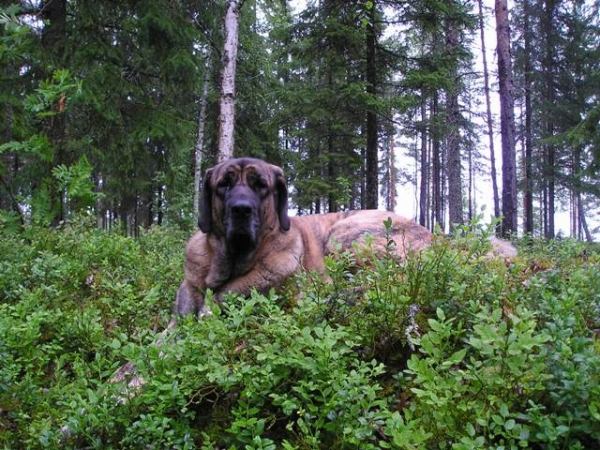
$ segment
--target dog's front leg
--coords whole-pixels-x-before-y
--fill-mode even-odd
[[[287,252],[281,252],[275,255],[271,255],[268,262],[263,261],[257,262],[253,269],[245,274],[229,281],[219,288],[216,297],[217,302],[221,302],[227,293],[236,293],[247,297],[253,289],[263,294],[268,294],[271,288],[278,288],[282,286],[289,277],[300,271],[301,267],[300,262],[296,256]]]

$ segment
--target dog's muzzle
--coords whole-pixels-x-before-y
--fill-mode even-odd
[[[259,225],[258,214],[259,205],[253,196],[248,195],[244,192],[238,192],[234,189],[226,202],[225,227],[229,253],[234,254],[247,254],[251,252],[256,248]]]

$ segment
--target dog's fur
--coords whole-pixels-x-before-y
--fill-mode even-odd
[[[411,251],[419,251],[431,245],[432,235],[428,230],[410,220],[389,212],[370,210],[292,217],[288,217],[288,192],[282,169],[257,159],[241,158],[226,161],[207,171],[203,189],[203,203],[199,225],[201,230],[192,237],[186,246],[185,277],[178,291],[174,309],[175,316],[205,313],[204,296],[207,289],[211,289],[217,301],[221,301],[226,293],[231,292],[247,295],[253,289],[266,293],[272,288],[280,287],[290,276],[302,270],[325,273],[325,256],[339,246],[344,250],[354,251],[353,242],[362,243],[367,235],[373,236],[371,244],[374,251],[382,253],[390,247],[401,260]],[[126,403],[146,383],[130,361],[113,374],[111,382],[128,382],[116,401]],[[492,238],[490,256],[513,257],[517,250],[508,242]],[[168,333],[177,325],[174,317],[155,345],[160,347]],[[387,231],[383,223],[391,218],[391,225]],[[388,246],[390,238],[394,243]]]
[[[253,288],[265,294],[272,288],[280,287],[290,276],[302,270],[324,273],[325,269],[324,258],[339,244],[343,250],[353,250],[353,242],[361,243],[367,234],[373,237],[372,245],[376,252],[383,252],[391,238],[393,251],[402,260],[410,251],[419,251],[430,245],[433,235],[425,228],[408,219],[387,211],[367,210],[292,217],[288,217],[288,192],[282,168],[251,157],[227,160],[208,170],[205,176],[202,207],[199,224],[201,230],[192,237],[186,246],[185,277],[178,291],[174,309],[175,315],[200,314],[204,309],[204,296],[207,289],[211,289],[217,301],[221,301],[226,293],[231,292],[248,295]],[[508,242],[493,238],[491,256],[513,257],[517,250]],[[387,231],[383,223],[391,219],[391,227]]]
[[[324,272],[324,258],[338,242],[344,249],[352,249],[352,243],[361,240],[368,234],[373,236],[375,249],[383,250],[389,236],[394,242],[395,253],[402,259],[409,251],[419,251],[431,243],[431,232],[410,220],[389,212],[369,210],[292,217],[288,216],[288,192],[282,169],[258,159],[240,158],[226,161],[207,171],[203,188],[203,203],[199,224],[201,230],[192,237],[186,246],[185,278],[178,291],[174,313],[184,315],[203,311],[205,290],[211,289],[219,302],[228,291],[247,295],[252,288],[264,293],[281,286],[290,276],[302,270]],[[393,221],[386,237],[384,223],[388,218]]]

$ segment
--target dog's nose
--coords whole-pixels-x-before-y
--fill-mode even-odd
[[[231,210],[233,215],[239,218],[244,218],[250,216],[252,212],[252,207],[250,204],[243,202],[231,206]]]

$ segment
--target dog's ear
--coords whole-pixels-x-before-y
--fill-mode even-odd
[[[202,191],[202,199],[200,208],[198,221],[198,225],[202,232],[207,233],[211,232],[212,228],[212,194],[211,183],[212,169],[208,169],[205,174],[203,186]]]
[[[275,207],[279,218],[280,226],[283,231],[288,231],[290,228],[290,220],[288,214],[288,190],[284,175],[283,170],[277,166],[273,166],[275,190],[274,195]]]

